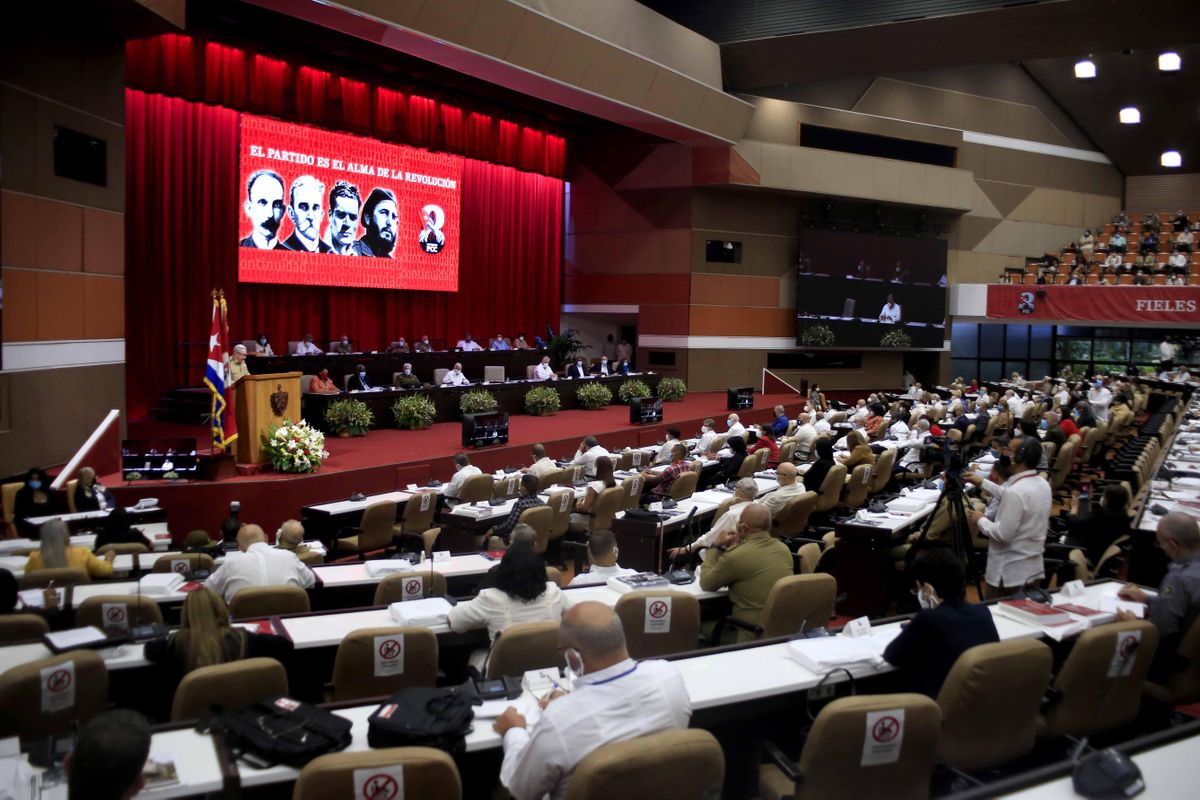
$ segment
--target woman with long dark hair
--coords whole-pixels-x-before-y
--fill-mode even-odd
[[[743,462],[747,455],[745,439],[740,436],[732,436],[727,439],[726,446],[731,450],[731,455],[721,458],[722,465],[721,482],[726,483],[736,479]]]
[[[462,632],[486,626],[491,642],[512,625],[519,623],[560,620],[563,609],[563,595],[558,586],[547,579],[545,564],[529,542],[519,541],[509,547],[495,571],[491,587],[481,589],[474,599],[459,603],[449,611],[448,625],[454,632]],[[482,650],[472,654],[470,661],[480,671],[488,651]]]

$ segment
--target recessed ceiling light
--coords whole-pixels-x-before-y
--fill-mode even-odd
[[[1075,64],[1074,69],[1075,76],[1080,79],[1092,79],[1096,77],[1096,65],[1090,60],[1081,60]]]
[[[1168,72],[1179,71],[1181,68],[1181,58],[1176,52],[1163,52],[1158,59],[1158,66],[1161,71]]]
[[[1163,152],[1161,156],[1160,162],[1163,167],[1177,168],[1182,166],[1182,161],[1181,154],[1177,151],[1172,150]]]
[[[1140,123],[1141,119],[1140,111],[1135,107],[1125,107],[1120,110],[1119,115],[1120,122],[1124,124],[1135,124]]]

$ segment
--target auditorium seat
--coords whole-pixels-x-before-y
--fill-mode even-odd
[[[636,474],[624,479],[620,485],[622,492],[622,500],[619,509],[623,511],[640,507],[641,496],[644,486],[644,480],[640,474]]]
[[[870,484],[872,465],[868,464],[860,464],[854,468],[845,484],[841,500],[841,505],[850,510],[858,509],[866,503]]]
[[[464,503],[473,503],[490,501],[493,497],[494,485],[492,476],[486,473],[472,476],[463,481],[459,494],[459,502]]]
[[[1133,721],[1138,716],[1144,681],[1154,656],[1158,641],[1158,630],[1146,620],[1116,623],[1093,628],[1080,635],[1054,681],[1055,698],[1042,717],[1040,734],[1049,737],[1083,737],[1108,731]],[[1125,644],[1132,633],[1141,638],[1136,647]],[[1113,678],[1114,666],[1120,673]]]
[[[444,596],[448,594],[447,582],[444,574],[434,571],[424,570],[420,572],[407,572],[397,573],[386,576],[378,583],[372,605],[379,606],[405,601],[404,588],[406,582],[415,577],[421,577],[423,581],[423,597],[438,596]]]
[[[23,575],[19,581],[21,589],[46,588],[52,583],[57,587],[68,586],[90,583],[91,579],[87,571],[81,568],[52,568],[37,570]]]
[[[503,383],[505,380],[505,368],[502,366],[484,366],[484,381],[493,382],[498,382]]]
[[[301,394],[311,394],[309,388],[311,385],[312,380],[315,376],[311,374],[302,374],[300,382],[301,390]]]
[[[552,509],[554,515],[550,530],[549,539],[553,540],[564,536],[569,528],[570,516],[575,504],[574,490],[566,489],[559,489],[551,492],[545,503]]]
[[[117,543],[107,544],[101,547],[96,550],[96,555],[102,556],[109,552],[112,552],[117,555],[124,555],[151,556],[151,551],[143,543],[129,542],[127,543]],[[142,569],[141,563],[143,560],[148,568],[153,562],[155,557],[144,559],[138,558],[139,565],[138,568]]]
[[[461,778],[453,759],[444,751],[426,747],[403,747],[354,752],[326,754],[315,759],[301,769],[292,794],[293,800],[323,800],[336,797],[405,797],[426,800],[461,800],[462,794]],[[366,775],[365,782],[370,781],[370,772],[374,770],[392,770],[402,768],[403,788],[392,795],[375,793],[375,789],[357,785],[356,780],[359,775]]]
[[[436,511],[438,498],[436,493],[432,491],[415,492],[408,500],[400,515],[399,530],[400,534],[420,534],[428,530],[433,526],[433,522]]]
[[[696,596],[685,592],[660,590],[630,591],[619,598],[615,606],[615,612],[622,624],[630,657],[637,659],[651,658],[694,650],[699,647],[700,617],[699,601]],[[666,615],[666,630],[647,631],[648,605],[669,598],[669,616]]]
[[[73,514],[77,512],[75,497],[75,491],[78,485],[78,479],[72,479],[66,482],[65,490],[68,512]]]
[[[522,475],[521,473],[514,472],[506,475],[502,478],[495,480],[493,491],[493,499],[506,500],[518,497],[519,493]]]
[[[798,574],[813,574],[815,571],[820,560],[822,553],[821,545],[814,542],[809,542],[800,546],[796,552],[796,556],[799,562],[799,570]]]
[[[229,604],[229,614],[232,619],[241,620],[261,618],[285,614],[306,613],[311,610],[308,592],[299,586],[290,585],[284,586],[249,587],[241,589],[235,594]]]
[[[554,521],[555,513],[553,509],[545,505],[524,509],[517,522],[531,526],[537,532],[537,541],[535,545],[535,551],[540,554],[544,554],[548,546]]]
[[[426,627],[380,627],[358,629],[349,633],[338,646],[332,672],[332,702],[338,702],[390,695],[404,687],[434,687],[437,681],[439,648],[436,634]],[[380,674],[376,642],[380,636],[395,640],[400,644],[397,670],[392,674]]]
[[[511,625],[494,642],[487,663],[487,679],[505,676],[520,678],[527,671],[535,669],[556,669],[564,664],[563,657],[558,646],[559,622],[531,622]]]
[[[207,570],[211,572],[214,568],[215,563],[212,557],[203,553],[180,553],[158,557],[154,560],[152,572],[157,573],[173,572],[180,562],[187,562],[187,572],[191,573],[200,570]]]
[[[1053,658],[1050,648],[1040,641],[1018,640],[977,645],[959,655],[936,698],[942,714],[942,726],[938,749],[938,757],[952,768],[969,771],[996,767],[1028,754],[1036,745],[1040,707],[1050,681]]]
[[[77,627],[92,626],[102,629],[115,625],[121,627],[141,626],[155,624],[160,625],[164,624],[164,619],[158,603],[152,597],[123,595],[100,595],[86,598],[76,609],[75,623]],[[117,606],[121,613],[116,614],[113,606]]]
[[[63,654],[18,665],[0,674],[0,738],[15,736],[29,740],[53,734],[60,736],[73,734],[78,724],[83,723],[105,710],[107,705],[108,685],[107,669],[101,656],[93,650],[75,650]],[[54,686],[62,686],[63,706],[54,712],[43,709],[43,691],[51,700]],[[43,685],[42,670],[49,670],[47,682]],[[73,689],[73,696],[65,694],[68,688]]]
[[[1148,681],[1145,685],[1145,692],[1157,701],[1169,705],[1189,704],[1200,702],[1200,618],[1198,618],[1187,631],[1176,651],[1177,657],[1187,666],[1174,672],[1166,684],[1160,684]]]
[[[443,380],[450,370],[447,368],[438,368],[434,370],[433,377],[433,385],[440,386]]]
[[[287,354],[290,356],[296,355],[301,342],[294,340],[289,340],[287,343]]]
[[[8,615],[0,615],[0,645],[6,645],[31,641],[41,641],[44,634],[49,632],[49,626],[44,617],[36,614],[10,614]]]
[[[547,581],[554,584],[560,588],[564,588],[568,581],[564,580],[561,570],[556,567],[548,566],[545,569]]]
[[[226,710],[238,709],[276,695],[287,695],[289,691],[286,671],[279,661],[269,658],[252,658],[194,669],[182,678],[176,690],[172,704],[171,721],[200,719],[214,705]]]
[[[891,480],[893,467],[895,463],[897,450],[889,448],[878,457],[872,471],[868,487],[868,494],[873,495],[883,491]]]
[[[766,744],[767,754],[774,763],[761,766],[759,776],[759,796],[767,800],[793,797],[797,800],[859,800],[863,798],[886,797],[890,800],[926,800],[929,796],[941,722],[941,711],[932,699],[920,694],[887,694],[839,698],[821,709],[806,738],[798,763],[791,762],[775,745]],[[864,764],[864,754],[870,752],[873,745],[867,736],[898,738],[896,758],[881,758],[878,763]]]
[[[721,643],[723,628],[729,625],[752,634],[752,638],[769,638],[794,635],[802,631],[826,626],[833,615],[836,601],[837,581],[832,575],[824,573],[789,575],[777,580],[767,595],[758,625],[754,625],[730,616],[719,621],[713,632],[713,643]]]
[[[804,534],[813,510],[816,505],[818,497],[817,493],[810,491],[806,491],[788,500],[780,510],[773,521],[772,535],[778,538],[787,539],[798,537]]]
[[[11,482],[0,485],[0,504],[2,502],[3,516],[7,530],[6,538],[13,538],[17,536],[17,532],[15,524],[13,521],[15,508],[15,500],[18,492],[23,485],[23,482]]]
[[[341,533],[354,532],[349,536],[337,538],[334,555],[345,552],[357,554],[361,559],[368,552],[384,550],[392,545],[396,531],[397,502],[388,500],[373,503],[364,510],[359,527],[345,529]]]
[[[842,464],[835,464],[828,472],[819,490],[817,503],[813,509],[814,513],[825,513],[831,511],[836,507],[845,483],[846,473],[846,467]]]
[[[610,800],[615,797],[631,800],[691,800],[718,796],[724,779],[724,755],[720,744],[711,733],[700,729],[671,730],[604,745],[592,751],[576,765],[567,789],[566,800]]]
[[[670,495],[671,499],[678,501],[690,498],[694,494],[697,487],[700,475],[697,471],[690,470],[678,476],[671,486]]]

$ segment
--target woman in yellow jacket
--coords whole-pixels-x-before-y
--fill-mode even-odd
[[[860,431],[855,430],[846,435],[846,446],[849,452],[842,461],[848,472],[860,464],[874,465],[876,457]]]
[[[113,571],[113,559],[116,555],[111,551],[107,552],[103,558],[98,558],[87,548],[69,546],[70,537],[66,524],[60,520],[53,520],[44,524],[40,530],[40,549],[30,554],[24,569],[26,574],[42,569],[63,568],[83,569],[91,578],[111,577]]]

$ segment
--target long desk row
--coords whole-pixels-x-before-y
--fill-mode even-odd
[[[1142,506],[1137,525],[1138,530],[1154,531],[1163,514],[1174,511],[1181,511],[1200,520],[1200,420],[1182,420],[1164,451],[1161,465],[1179,476],[1166,481],[1156,476],[1150,481],[1150,489]],[[1200,415],[1200,393],[1193,396],[1187,410],[1194,415]]]
[[[715,652],[687,654],[674,660],[681,673],[693,706],[693,725],[709,711],[722,708],[744,708],[753,701],[775,699],[807,692],[822,682],[845,683],[845,677],[837,672],[828,677],[812,672],[787,656],[788,641],[774,641]],[[184,797],[222,790],[222,771],[211,736],[190,729],[164,731],[154,735],[152,750],[175,761],[181,783],[155,793],[161,797]],[[278,766],[260,770],[239,762],[237,768],[242,787],[282,784],[294,781],[299,772],[294,768]],[[466,741],[467,755],[499,750],[502,740],[490,727],[499,704],[486,712],[488,716],[479,716]],[[346,752],[369,751],[366,720],[379,704],[366,704],[334,711],[352,722],[352,742]],[[1002,641],[1041,638],[1044,631],[996,613],[992,614]],[[1114,597],[1121,583],[1104,582],[1087,587],[1084,595],[1070,600],[1079,605],[1097,604],[1101,598]],[[902,621],[873,627],[870,641],[879,654],[900,631]],[[886,663],[856,665],[849,670],[857,681],[893,671]],[[512,704],[519,708],[531,706],[535,699],[526,694]]]
[[[315,375],[322,370],[328,370],[331,378],[338,387],[342,387],[344,376],[354,373],[358,364],[366,366],[369,382],[373,385],[391,387],[394,373],[402,371],[403,363],[412,364],[414,374],[423,382],[432,383],[435,369],[449,369],[456,363],[462,363],[464,374],[472,381],[483,381],[485,366],[501,366],[508,378],[525,378],[527,367],[537,364],[547,352],[539,350],[485,351],[440,351],[421,353],[402,353],[364,352],[341,355],[328,353],[310,356],[291,356],[283,355],[252,357],[247,359],[246,364],[251,374],[266,374],[299,371],[305,374]]]

